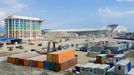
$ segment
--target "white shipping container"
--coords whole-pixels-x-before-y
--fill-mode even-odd
[[[88,65],[92,65],[94,63],[87,63],[89,64],[81,65],[80,66],[80,73],[84,73],[84,74],[88,72],[87,70],[88,66]]]
[[[114,56],[114,61],[115,63],[121,61],[119,60],[125,59],[125,55],[123,54],[119,54]]]
[[[101,65],[95,68],[95,73],[99,75],[106,75],[108,69],[110,69],[110,65],[104,64]]]
[[[87,70],[89,75],[94,75],[95,73],[95,68],[101,65],[99,64],[93,64],[89,66],[88,65],[88,70]]]
[[[115,67],[113,67],[108,70],[107,71],[107,75],[115,75]]]
[[[98,60],[105,61],[107,58],[107,54],[99,54],[101,55],[96,56],[100,58],[96,60]]]
[[[129,75],[134,75],[134,68],[133,68],[126,74]]]
[[[91,75],[95,75],[95,68],[99,66],[100,66],[100,64],[88,63],[82,66],[80,66],[80,73],[83,74]]]
[[[130,61],[126,59],[127,60],[122,60],[116,63],[115,66],[115,74],[120,75],[126,75],[128,72],[128,65],[130,62]]]

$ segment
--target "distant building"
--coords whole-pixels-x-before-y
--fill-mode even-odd
[[[112,36],[111,37],[119,36],[118,35],[127,33],[128,31],[127,27],[121,25],[115,24],[110,24],[112,25],[108,25],[105,27],[103,28],[106,29],[111,33],[108,33]]]
[[[104,29],[47,29],[43,30],[43,37],[48,37],[48,33],[49,35],[53,33],[54,34],[56,34],[58,32],[64,33],[62,32],[67,33],[69,34],[66,36],[74,38],[77,37],[89,37],[96,38],[103,37],[107,37],[109,33],[108,30]],[[57,34],[58,38],[59,37],[61,36]]]
[[[21,16],[9,16],[5,19],[6,37],[9,38],[14,38],[26,40],[31,40],[40,39],[41,35],[41,31],[40,27],[41,29],[42,20],[38,18],[27,17]]]
[[[110,24],[112,25],[108,25],[103,29],[106,29],[110,31],[112,33],[124,33],[128,32],[128,31],[127,27],[121,25],[115,24]]]
[[[127,31],[127,27],[116,24],[110,24],[112,25],[108,25],[104,27],[101,29],[44,29],[43,32],[43,37],[49,37],[50,36],[51,38],[50,34],[56,34],[54,36],[58,35],[56,36],[59,37],[63,37],[59,34],[56,33],[65,33],[66,35],[65,36],[72,37],[76,38],[74,37],[85,37],[98,38],[109,37],[113,37],[117,35],[118,34],[122,33],[126,33]]]

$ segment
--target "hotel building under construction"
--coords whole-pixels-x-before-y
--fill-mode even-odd
[[[19,16],[8,16],[5,20],[6,35],[7,38],[14,38],[26,40],[33,40],[40,39],[41,35],[41,31],[40,27],[41,29],[42,20],[38,18],[27,17]]]

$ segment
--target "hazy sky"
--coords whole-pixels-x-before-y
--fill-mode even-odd
[[[123,25],[128,27],[130,31],[134,31],[134,0],[0,0],[0,23],[1,27],[4,26],[3,23],[3,19],[9,15],[16,15],[25,16],[38,17],[44,20],[42,27],[42,29],[46,29],[65,28],[88,28],[92,29],[96,28],[100,28],[106,25],[111,24],[118,24]]]

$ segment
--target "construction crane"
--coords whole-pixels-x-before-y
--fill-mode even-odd
[[[56,46],[55,48],[56,44],[55,46],[56,42],[51,40],[52,41],[48,41],[47,52],[50,52],[50,47],[52,42],[53,49],[52,47],[52,51],[56,51]]]

